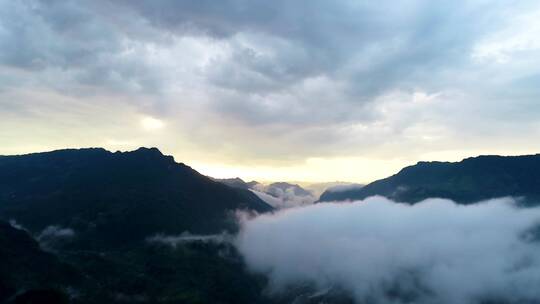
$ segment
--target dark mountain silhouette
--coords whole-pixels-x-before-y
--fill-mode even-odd
[[[0,157],[0,218],[7,220],[14,219],[33,233],[37,233],[49,226],[67,227],[75,231],[78,248],[117,247],[142,240],[156,233],[177,234],[187,231],[200,234],[219,233],[224,230],[232,231],[236,229],[235,222],[231,216],[234,211],[240,209],[258,212],[266,212],[273,209],[249,191],[230,187],[209,179],[182,163],[176,163],[171,156],[165,156],[157,149],[141,148],[135,151],[112,153],[102,149],[63,150],[25,155]]]
[[[55,256],[42,250],[37,242],[25,231],[15,228],[4,222],[0,222],[0,303],[7,301],[11,298],[18,301],[31,298],[37,301],[46,297],[65,298],[65,295],[56,289],[64,286],[81,284],[82,278],[74,268],[62,262]]]
[[[529,155],[525,156],[483,156],[466,159],[460,162],[420,162],[415,165],[404,168],[398,173],[390,177],[373,182],[362,188],[336,192],[327,191],[322,194],[319,200],[321,202],[329,201],[360,200],[370,196],[379,195],[387,197],[397,201],[415,203],[425,199],[435,197],[451,199],[459,203],[466,204],[482,200],[499,197],[510,196],[523,197],[525,205],[535,205],[540,199],[540,155]]]
[[[246,272],[241,257],[230,243],[192,241],[175,246],[150,243],[147,238],[157,234],[179,235],[187,231],[194,234],[211,234],[236,231],[237,225],[232,215],[234,211],[267,212],[273,209],[249,191],[230,187],[207,178],[189,167],[161,154],[157,149],[141,148],[135,151],[112,153],[102,149],[63,150],[25,155],[0,157],[0,218],[13,223],[20,230],[0,221],[0,302],[8,299],[14,303],[64,303],[69,295],[71,303],[269,303],[262,292],[266,282],[264,278]]]
[[[49,303],[53,304],[68,303],[90,304],[107,303],[264,303],[271,303],[263,295],[263,289],[267,282],[263,277],[246,273],[240,257],[232,245],[200,242],[190,242],[176,248],[163,244],[141,244],[120,250],[101,249],[97,251],[88,250],[56,248],[53,253],[44,251],[36,241],[25,231],[15,228],[4,222],[0,222],[0,303]]]
[[[255,181],[246,182],[242,179],[238,177],[234,177],[236,178],[215,179],[213,179],[217,181],[225,184],[231,187],[249,190],[250,189],[255,189],[256,186],[261,184],[259,182]]]
[[[213,179],[219,182],[227,185],[231,187],[243,189],[247,190],[253,188],[251,187],[255,185],[258,183],[254,181],[247,183],[245,181],[238,177],[234,178],[218,179]]]

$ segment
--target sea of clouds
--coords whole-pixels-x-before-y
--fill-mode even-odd
[[[285,209],[275,213],[242,219],[242,229],[234,242],[252,271],[267,274],[270,279],[270,290],[278,292],[289,286],[305,282],[313,284],[320,290],[337,287],[348,292],[360,303],[491,303],[497,301],[516,303],[540,303],[540,244],[537,240],[537,228],[540,223],[540,208],[518,208],[512,198],[496,199],[469,205],[460,205],[448,200],[430,199],[414,205],[397,203],[381,197],[374,197],[350,203],[322,203],[299,208]]]

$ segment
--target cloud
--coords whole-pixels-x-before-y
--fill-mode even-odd
[[[145,117],[141,119],[141,125],[143,128],[144,129],[150,131],[157,130],[162,128],[165,126],[164,122],[158,119],[151,117]]]
[[[64,228],[59,226],[53,225],[49,226],[48,226],[38,235],[37,239],[41,241],[42,240],[52,239],[59,238],[70,238],[75,236],[75,233],[73,229],[69,228]]]
[[[285,203],[284,203],[282,199],[273,196],[263,192],[251,189],[249,190],[254,193],[256,195],[262,200],[273,207],[279,209],[283,207]]]
[[[491,301],[506,301],[511,303],[540,302],[540,293],[536,287],[540,282],[540,248],[534,228],[540,223],[540,209],[518,209],[512,199],[498,199],[465,206],[447,200],[430,199],[415,205],[398,204],[381,197],[373,197],[360,202],[335,204],[320,204],[301,208],[285,210],[271,215],[264,215],[245,221],[237,240],[237,247],[244,256],[249,268],[254,271],[269,274],[273,291],[282,290],[288,286],[307,282],[315,284],[320,291],[331,287],[343,289],[351,293],[358,303],[483,303]]]
[[[133,141],[141,145],[157,145],[180,156],[193,155],[200,162],[214,161],[230,164],[272,162],[270,166],[277,167],[277,162],[300,163],[312,158],[343,158],[360,156],[371,160],[393,161],[398,150],[407,163],[413,163],[428,153],[447,153],[458,149],[477,154],[484,151],[502,153],[499,142],[504,141],[509,150],[532,151],[531,139],[537,137],[538,91],[538,37],[540,7],[536,1],[522,1],[510,5],[505,1],[467,1],[437,2],[421,0],[362,2],[343,0],[330,2],[317,0],[311,2],[224,0],[219,2],[203,0],[169,1],[80,1],[0,0],[0,110],[3,132],[0,136],[6,151],[29,152],[39,141],[39,147],[56,147],[60,136],[64,146],[100,146],[111,139],[116,142]],[[61,121],[97,120],[103,113],[89,107],[106,108],[108,115],[125,119],[124,109],[167,122],[168,136],[131,140],[139,136],[131,123],[113,121],[114,133],[106,122],[55,127]],[[27,112],[52,113],[56,118],[43,121]],[[34,129],[54,131],[58,136],[35,134]],[[65,136],[71,129],[76,135]]]
[[[25,228],[14,219],[10,219],[9,222],[10,226],[16,229],[26,231],[28,232],[29,231]]]
[[[51,225],[44,228],[35,238],[39,243],[42,249],[49,251],[54,251],[56,246],[61,246],[64,242],[72,240],[76,235],[75,231],[72,229],[67,227],[63,227],[55,225]]]
[[[17,2],[3,1],[0,5],[2,9],[0,25],[1,40],[0,63],[8,66],[25,70],[32,73],[32,77],[23,82],[39,83],[65,90],[73,91],[73,87],[82,84],[99,83],[103,86],[114,85],[113,77],[123,78],[115,84],[125,86],[134,75],[129,73],[130,65],[120,56],[124,48],[121,37],[111,24],[99,20],[92,11],[87,3],[78,3],[63,1],[57,1],[45,3],[38,1],[21,1]],[[64,84],[53,83],[63,77]],[[51,81],[46,78],[54,75],[58,77]]]
[[[295,194],[293,190],[289,189],[281,192],[279,196],[276,196],[255,190],[250,190],[255,194],[261,199],[273,207],[278,209],[298,207],[308,205],[313,203],[317,199],[312,195],[299,195]]]
[[[194,235],[187,232],[185,232],[179,235],[167,235],[159,234],[146,238],[147,243],[162,244],[168,245],[175,248],[179,245],[194,242],[199,242],[208,243],[206,242],[215,243],[228,243],[232,240],[232,236],[225,233],[220,234],[208,235]]]
[[[298,185],[285,183],[275,183],[268,185],[259,183],[254,185],[251,191],[264,201],[273,207],[278,209],[298,207],[313,204],[317,199],[311,192],[301,188]]]

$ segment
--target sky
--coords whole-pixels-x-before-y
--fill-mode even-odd
[[[540,152],[540,3],[536,1],[430,1],[426,0],[380,1],[342,0],[328,1],[246,0],[66,1],[0,0],[0,154],[17,154],[75,147],[102,147],[116,152],[153,146],[204,173],[216,177],[240,177],[248,180],[347,181],[364,183],[393,174],[401,168],[421,160],[455,161],[480,154],[527,154]]]

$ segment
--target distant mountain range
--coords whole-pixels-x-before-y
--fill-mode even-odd
[[[222,179],[215,179],[215,180],[235,188],[251,190],[254,193],[261,199],[276,209],[287,208],[311,204],[316,201],[316,196],[309,190],[307,190],[296,184],[284,182],[277,182],[265,185],[256,181],[247,182],[237,177],[236,178]]]
[[[362,184],[350,182],[338,181],[331,182],[327,182],[309,183],[302,186],[307,189],[313,193],[318,199],[321,194],[328,190],[331,191],[340,191],[344,189],[351,188],[359,188],[365,185]]]
[[[466,159],[460,162],[420,162],[415,165],[404,168],[398,173],[390,177],[373,182],[361,188],[338,191],[326,191],[320,196],[319,202],[353,200],[361,200],[370,196],[379,195],[403,202],[414,203],[434,197],[451,199],[459,203],[466,204],[492,198],[508,196],[522,197],[524,205],[536,205],[540,200],[540,155],[530,155],[526,156],[483,156]]]

